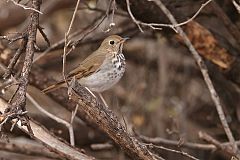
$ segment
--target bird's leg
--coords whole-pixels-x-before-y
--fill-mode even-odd
[[[103,104],[108,108],[109,108],[106,102],[101,93],[98,93],[99,96]]]

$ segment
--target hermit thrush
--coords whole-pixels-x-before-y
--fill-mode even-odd
[[[83,86],[88,88],[92,91],[100,93],[108,89],[117,83],[123,75],[125,71],[125,60],[124,56],[122,52],[123,44],[127,38],[123,38],[117,35],[112,35],[103,40],[99,48],[89,56],[83,61],[73,70],[66,76],[68,81],[74,77]],[[66,86],[65,81],[61,79],[61,81],[43,90],[44,93],[49,92],[56,89],[60,87]]]

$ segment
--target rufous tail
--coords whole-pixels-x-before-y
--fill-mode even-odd
[[[57,83],[46,88],[41,91],[44,93],[48,93],[53,91],[61,87],[65,84],[65,81],[61,81]]]

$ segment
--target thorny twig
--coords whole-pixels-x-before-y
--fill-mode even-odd
[[[211,94],[212,99],[215,105],[220,119],[225,132],[229,140],[232,145],[232,148],[235,154],[238,154],[238,148],[235,142],[235,140],[230,129],[226,119],[220,99],[218,93],[217,93],[208,73],[207,67],[204,62],[202,58],[193,46],[192,44],[185,33],[180,26],[177,26],[176,28],[178,32],[183,39],[184,42],[189,49],[197,63],[203,76],[209,90]],[[162,0],[156,1],[158,0],[152,0],[164,13],[169,19],[170,20],[172,24],[176,26],[178,24],[176,20],[169,10],[166,7],[161,1]]]

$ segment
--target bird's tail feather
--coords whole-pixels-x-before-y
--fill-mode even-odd
[[[42,90],[43,93],[48,93],[53,91],[61,87],[65,84],[65,81],[61,81],[48,87]]]

